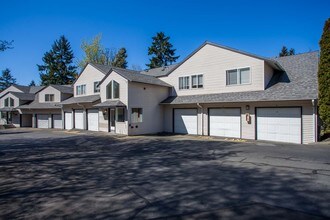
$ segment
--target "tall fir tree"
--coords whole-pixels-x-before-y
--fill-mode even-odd
[[[320,58],[318,74],[319,99],[318,105],[319,107],[319,113],[323,123],[323,126],[325,130],[330,129],[330,88],[329,90],[330,82],[330,18],[328,18],[325,23],[323,30],[323,33],[320,42],[319,41],[320,47]]]
[[[13,41],[10,41],[0,40],[0,52],[2,52],[8,49],[12,49],[13,48],[12,45]]]
[[[2,91],[9,87],[10,86],[16,83],[16,79],[12,76],[11,72],[7,67],[6,69],[2,71],[2,75],[0,77],[0,91]]]
[[[295,50],[296,49],[292,48],[290,50],[285,46],[283,46],[279,54],[279,57],[289,56],[291,55],[295,55]]]
[[[74,81],[77,75],[77,67],[73,63],[74,55],[69,42],[63,35],[53,43],[51,51],[45,53],[42,59],[45,64],[37,65],[40,72],[41,84],[42,85],[57,84],[61,85],[70,84]]]
[[[36,84],[34,80],[32,80],[28,86],[36,86]]]
[[[126,69],[127,67],[127,62],[126,60],[127,56],[127,52],[125,48],[121,48],[117,53],[115,56],[114,60],[112,64],[113,67],[117,67]]]
[[[175,56],[175,53],[176,49],[173,49],[173,45],[170,42],[170,37],[165,35],[163,32],[159,32],[155,35],[157,36],[152,37],[152,44],[148,49],[148,55],[151,55],[150,63],[145,65],[151,68],[155,68],[169,65],[175,62],[179,57],[180,56]]]

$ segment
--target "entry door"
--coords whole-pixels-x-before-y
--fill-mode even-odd
[[[115,131],[115,109],[110,109],[110,131]]]

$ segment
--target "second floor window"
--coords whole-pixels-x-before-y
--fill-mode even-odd
[[[189,81],[189,76],[184,76],[186,77],[179,77],[179,90],[188,89],[189,89],[190,79]]]
[[[5,99],[4,102],[4,106],[7,107],[13,107],[14,105],[14,99],[10,97],[9,97]]]
[[[106,88],[106,98],[109,99],[119,99],[120,92],[119,91],[119,83],[113,80],[111,81],[110,81]]]
[[[86,94],[86,85],[80,85],[76,86],[76,95],[82,95]]]
[[[250,68],[240,68],[242,69],[237,69],[227,70],[226,73],[226,84],[228,85],[232,85],[249,84],[250,82]]]
[[[193,75],[192,78],[192,88],[203,88],[203,75],[201,74],[199,75]]]
[[[100,81],[96,81],[95,83],[94,81],[94,93],[99,93],[100,91],[100,86],[99,85]]]
[[[45,101],[48,102],[53,102],[54,100],[54,94],[45,94]]]

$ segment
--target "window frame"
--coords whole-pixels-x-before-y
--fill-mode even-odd
[[[115,121],[118,122],[125,122],[125,108],[123,107],[117,107],[115,113]],[[119,109],[123,110],[122,111],[122,120],[119,120]]]
[[[131,108],[130,118],[130,122],[134,124],[138,123],[142,123],[143,121],[143,108],[139,107],[135,107]],[[132,119],[134,119],[133,114],[134,112],[132,111],[137,109],[138,111],[137,110],[138,118],[137,116],[138,120],[136,121]]]
[[[4,98],[4,107],[14,107],[15,103],[15,100],[13,98],[9,97],[8,96],[5,100]]]
[[[107,99],[113,100],[120,99],[120,83],[117,82],[118,81],[112,80],[107,84],[106,89],[106,99]],[[118,97],[115,97],[115,92],[114,88],[115,90],[114,86],[116,82],[118,84]],[[109,95],[109,87],[111,87],[110,92],[110,98]]]
[[[244,66],[246,67],[242,67],[229,69],[226,70],[226,86],[235,86],[246,85],[250,85],[252,81],[252,77],[251,68],[250,66]],[[247,83],[241,83],[241,70],[245,70],[243,69],[249,69],[249,82]],[[228,78],[229,71],[233,71],[236,70],[237,83],[235,84],[229,84],[229,76]]]
[[[189,90],[190,89],[191,79],[190,81],[191,76],[189,75],[187,76],[180,76],[178,79],[179,83],[178,81],[178,86],[179,90]],[[183,78],[188,78],[188,82],[186,86],[182,85],[182,88],[180,88],[180,79],[185,79]]]
[[[195,75],[191,75],[191,89],[200,89],[204,88],[204,79],[203,74],[193,74]],[[197,81],[196,87],[192,87],[194,86],[193,83],[193,77],[196,77]],[[202,76],[202,84],[200,84],[199,77],[200,76]]]
[[[86,84],[81,84],[83,85],[77,85],[76,88],[76,95],[85,95],[86,93]]]
[[[99,86],[100,81],[94,81],[94,93],[100,93],[100,84]]]
[[[45,102],[54,102],[55,98],[55,95],[53,94],[45,94]],[[48,99],[47,101],[47,97],[48,95]],[[51,98],[52,96],[52,100]]]

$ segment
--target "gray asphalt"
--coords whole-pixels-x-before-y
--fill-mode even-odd
[[[249,141],[245,142],[193,136],[146,136],[132,137],[116,136],[103,133],[54,130],[28,129],[0,130],[0,219],[51,219],[56,218],[79,219],[257,219],[330,219],[330,144],[305,145],[283,144]]]

